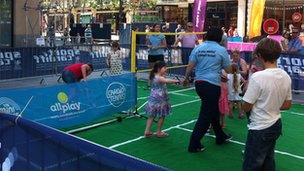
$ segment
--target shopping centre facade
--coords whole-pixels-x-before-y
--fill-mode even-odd
[[[153,23],[158,22],[176,22],[183,25],[187,22],[192,20],[192,13],[194,0],[158,0],[153,8],[146,7],[138,7],[132,11],[126,8],[130,7],[124,4],[144,4],[150,1],[129,0],[131,1],[123,1],[122,9],[123,15],[119,15],[120,10],[118,8],[114,9],[96,9],[86,7],[71,9],[67,11],[60,9],[47,11],[47,16],[57,23],[57,27],[65,28],[72,22],[78,23],[86,20],[85,15],[92,19],[88,21],[100,23],[109,22],[112,24],[118,24],[122,22],[149,22]],[[40,1],[36,0],[0,0],[0,46],[11,46],[16,47],[28,44],[33,41],[31,38],[40,36],[46,26],[47,20],[45,16],[46,12],[42,10]],[[237,28],[238,34],[242,37],[247,35],[250,23],[251,11],[253,0],[207,0],[206,17],[205,27],[212,26],[224,27],[227,29],[231,26]],[[274,34],[281,34],[283,29],[291,25],[300,28],[304,21],[304,8],[302,0],[266,0],[263,11],[263,22],[267,19],[272,18],[278,22],[278,31]],[[64,1],[66,2],[71,0],[50,0],[50,2],[59,4]],[[260,29],[262,34],[266,34],[264,30]],[[115,21],[120,20],[119,23]]]

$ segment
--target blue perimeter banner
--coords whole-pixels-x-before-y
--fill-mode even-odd
[[[0,90],[0,112],[16,115],[21,115],[21,117],[47,125],[56,128],[65,128],[87,123],[103,117],[108,117],[115,113],[129,109],[135,106],[137,100],[136,91],[136,79],[133,73],[126,73],[126,74],[89,80],[84,82],[40,88],[15,89],[13,90]]]
[[[278,60],[278,66],[283,69],[291,76],[293,84],[293,88],[297,90],[304,90],[304,55],[294,54],[289,54],[283,53]]]

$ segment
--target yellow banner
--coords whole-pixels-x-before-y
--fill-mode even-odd
[[[265,0],[253,0],[252,5],[251,13],[250,17],[249,30],[248,34],[249,38],[254,38],[252,37],[260,36],[261,34],[261,29],[263,18],[265,2]]]

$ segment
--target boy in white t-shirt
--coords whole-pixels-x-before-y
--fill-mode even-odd
[[[272,39],[264,38],[257,44],[256,51],[257,55],[265,66],[265,70],[254,73],[249,81],[248,88],[243,98],[244,102],[243,106],[243,110],[247,112],[251,111],[249,116],[248,131],[243,164],[243,171],[260,170],[274,171],[275,167],[274,152],[276,141],[282,133],[282,127],[280,110],[285,110],[291,108],[291,79],[285,71],[277,67],[277,59],[279,58],[281,51],[280,44]]]

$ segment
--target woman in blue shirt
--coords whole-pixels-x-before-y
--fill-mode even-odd
[[[192,153],[203,151],[205,148],[201,142],[201,140],[207,131],[211,123],[214,130],[216,138],[216,144],[220,145],[228,141],[232,138],[231,136],[226,134],[222,129],[220,125],[220,114],[218,104],[221,91],[220,82],[221,84],[221,72],[223,68],[227,73],[231,73],[231,62],[227,50],[219,44],[221,41],[223,33],[220,28],[210,28],[207,33],[206,37],[206,41],[194,48],[189,58],[189,61],[185,76],[184,85],[187,85],[189,76],[195,66],[195,88],[198,95],[201,99],[201,106],[199,116],[193,130],[188,147],[188,151]]]
[[[167,46],[166,40],[164,35],[162,34],[158,34],[154,35],[152,34],[147,36],[147,41],[146,43],[149,49],[148,56],[149,68],[152,68],[155,62],[158,61],[164,61],[164,48],[168,47]],[[153,32],[160,33],[160,30],[161,28],[159,24],[155,24],[153,27]]]

